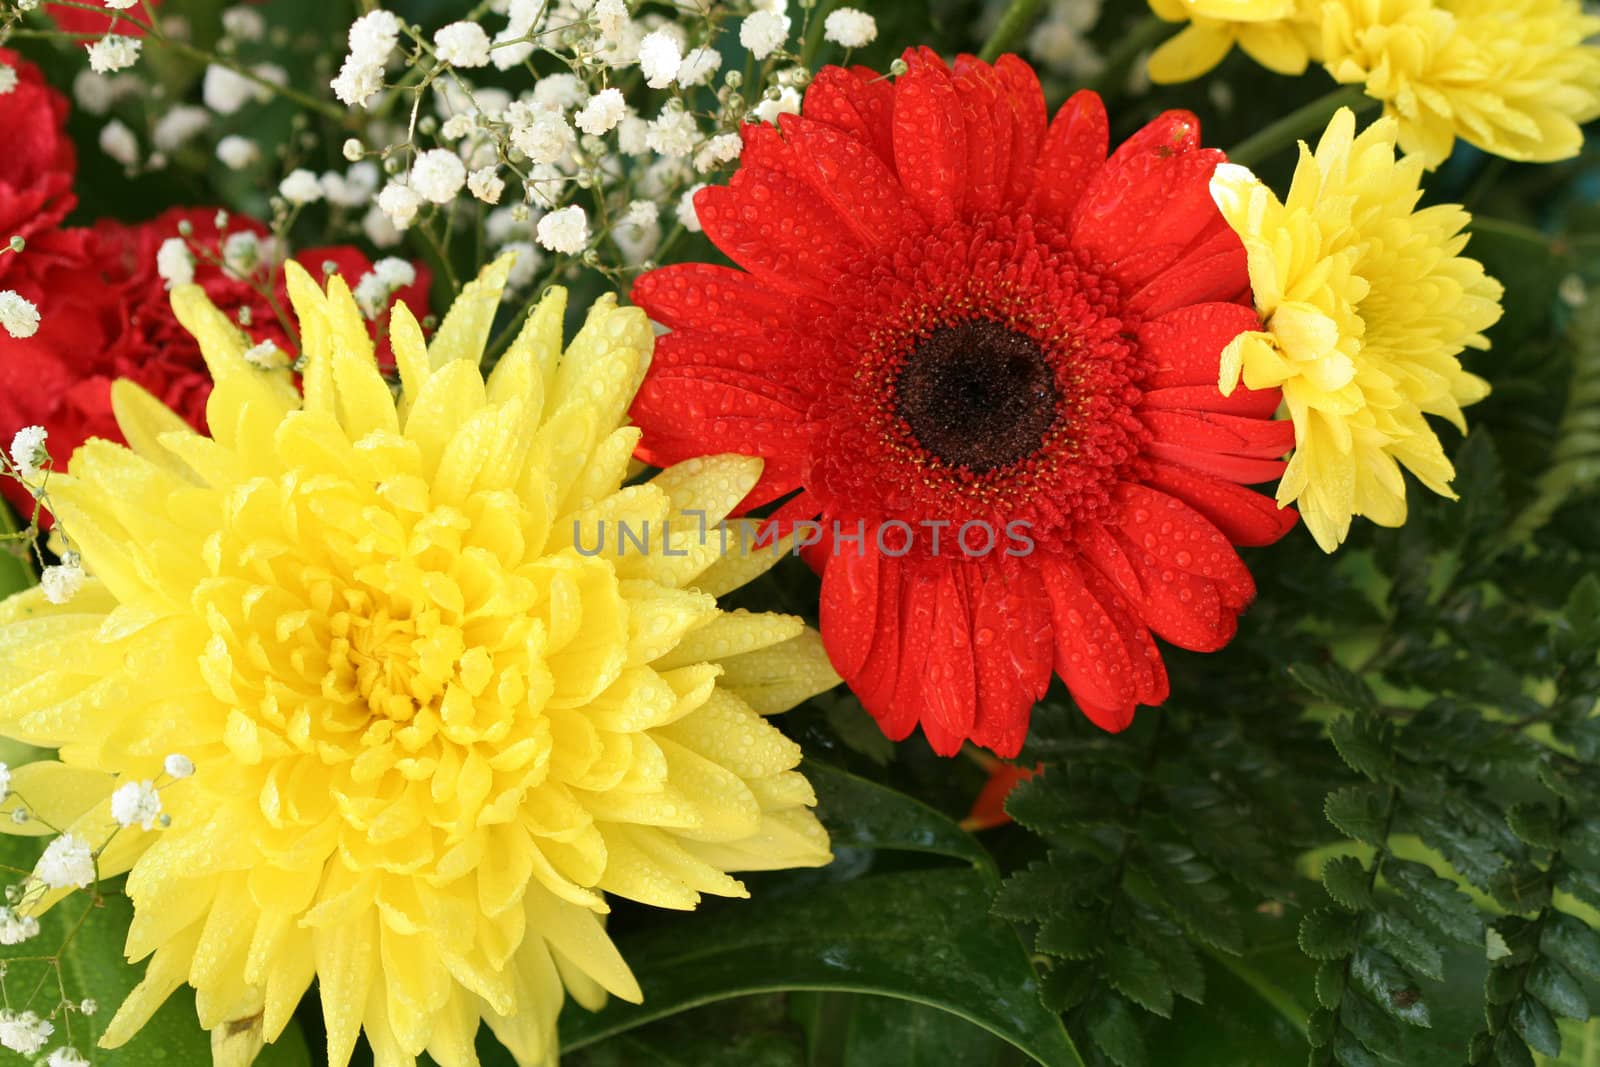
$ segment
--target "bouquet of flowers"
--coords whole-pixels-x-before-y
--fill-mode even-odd
[[[0,0],[0,885],[0,1056],[40,1063],[290,1065],[933,1064],[1160,1067],[1594,1064],[1600,1049],[1600,533],[1600,157],[1583,126],[1600,117],[1600,17],[1577,0],[965,0],[851,6],[840,0],[272,0]]]

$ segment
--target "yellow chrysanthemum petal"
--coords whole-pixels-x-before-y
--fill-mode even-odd
[[[1405,152],[1419,154],[1431,169],[1444,161],[1458,136],[1487,151],[1515,160],[1544,162],[1577,156],[1584,140],[1579,125],[1600,115],[1600,47],[1588,42],[1600,29],[1600,18],[1585,13],[1579,0],[1330,0],[1322,15],[1322,51],[1329,72],[1340,82],[1364,85],[1366,94],[1384,102],[1386,114],[1399,121],[1398,144]]]
[[[1301,74],[1311,60],[1318,57],[1318,0],[1148,0],[1153,13],[1165,21],[1187,23],[1184,29],[1158,47],[1150,56],[1147,70],[1152,80],[1163,85],[1200,78],[1221,62],[1236,44],[1259,63],[1281,74]]]
[[[596,1008],[609,993],[637,1001],[641,991],[603,929],[607,891],[679,909],[707,894],[746,895],[729,870],[824,864],[830,855],[794,745],[763,718],[837,682],[815,636],[792,617],[720,611],[713,596],[757,571],[715,527],[759,478],[759,460],[712,456],[623,489],[638,432],[622,424],[654,343],[643,313],[600,300],[568,350],[560,345],[565,293],[543,300],[486,384],[479,366],[509,262],[499,262],[472,284],[428,348],[411,313],[396,307],[390,327],[404,394],[393,400],[349,290],[335,277],[325,290],[292,264],[287,277],[306,358],[302,400],[279,377],[246,364],[239,332],[191,286],[172,295],[215,373],[211,438],[191,433],[147,394],[119,384],[115,401],[134,451],[94,440],[52,484],[52,503],[94,577],[70,605],[50,605],[35,590],[0,602],[0,732],[59,749],[61,762],[16,768],[12,784],[25,801],[99,842],[102,871],[124,870],[135,911],[125,949],[147,972],[106,1030],[108,1047],[128,1040],[180,984],[189,983],[221,1060],[241,1062],[280,1033],[313,980],[322,998],[330,1062],[343,1066],[364,1031],[380,1063],[468,1064],[481,1019],[526,1063],[553,1057],[562,996]],[[119,782],[159,778],[165,754],[190,755],[199,772],[161,787],[169,828],[114,828],[106,797]]]
[[[1319,545],[1330,553],[1344,540],[1353,514],[1390,527],[1404,522],[1406,510],[1402,465],[1434,492],[1452,498],[1453,470],[1424,414],[1442,414],[1464,429],[1460,408],[1487,395],[1488,383],[1462,369],[1457,356],[1466,346],[1485,347],[1483,332],[1499,318],[1501,288],[1476,261],[1460,256],[1468,214],[1452,205],[1412,211],[1420,195],[1421,159],[1395,159],[1396,122],[1386,117],[1356,136],[1354,115],[1344,108],[1333,117],[1314,154],[1304,146],[1288,197],[1281,202],[1245,168],[1225,163],[1211,180],[1214,201],[1243,242],[1264,332],[1242,334],[1223,352],[1219,384],[1228,393],[1242,380],[1250,388],[1280,387],[1296,432],[1296,448],[1277,490],[1280,507],[1294,503]]]

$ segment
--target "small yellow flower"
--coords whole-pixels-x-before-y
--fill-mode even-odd
[[[1488,348],[1482,332],[1499,319],[1502,288],[1474,259],[1461,256],[1470,216],[1458,206],[1442,205],[1414,211],[1424,162],[1417,156],[1395,159],[1396,122],[1383,118],[1355,138],[1353,113],[1343,108],[1334,116],[1313,155],[1304,142],[1286,203],[1243,167],[1224,163],[1212,177],[1212,196],[1247,250],[1251,288],[1266,331],[1241,334],[1224,350],[1219,384],[1226,395],[1242,380],[1248,388],[1280,387],[1296,432],[1296,449],[1277,491],[1279,506],[1295,503],[1320,546],[1331,553],[1346,537],[1352,515],[1363,515],[1382,525],[1397,526],[1407,517],[1401,464],[1435,492],[1451,498],[1452,467],[1424,414],[1442,415],[1465,432],[1461,407],[1486,397],[1489,383],[1461,368],[1458,355],[1465,346]]]
[[[1150,56],[1148,70],[1152,81],[1165,84],[1193,80],[1213,69],[1236,44],[1267,69],[1287,75],[1300,75],[1318,54],[1320,38],[1315,16],[1318,0],[1148,0],[1153,13],[1167,22],[1188,22],[1184,29],[1157,48]]]
[[[718,522],[757,481],[760,461],[727,455],[694,461],[623,488],[638,432],[622,422],[654,344],[646,315],[603,298],[563,354],[564,292],[549,294],[486,381],[478,364],[511,262],[503,258],[465,289],[429,346],[403,304],[393,310],[393,344],[403,387],[397,401],[379,372],[360,311],[339,277],[324,292],[291,262],[288,281],[307,356],[301,399],[285,372],[250,365],[247,342],[196,286],[173,291],[176,314],[199,341],[216,382],[203,437],[135,385],[118,382],[113,404],[132,449],[91,440],[51,482],[51,499],[92,577],[66,606],[29,591],[0,604],[0,733],[60,751],[60,762],[19,769],[30,802],[73,834],[103,843],[114,826],[109,798],[119,783],[155,780],[171,827],[124,825],[97,856],[101,877],[125,871],[135,913],[125,951],[148,968],[107,1029],[103,1045],[122,1044],[186,981],[221,1060],[242,1060],[279,1034],[314,978],[320,987],[331,1064],[344,1065],[364,1029],[379,1065],[411,1064],[424,1051],[444,1067],[470,1064],[480,1017],[521,1063],[545,1063],[557,1049],[555,1021],[566,991],[587,1007],[641,992],[603,927],[607,893],[666,908],[694,908],[702,894],[747,895],[727,871],[822,865],[830,855],[796,746],[763,719],[837,682],[816,636],[792,616],[721,611],[713,598],[753,577],[774,554],[736,554],[698,524]],[[165,755],[192,757],[193,776],[162,778]],[[639,537],[648,521],[648,551],[617,535],[623,522]],[[61,892],[29,898],[35,913]]]
[[[1577,156],[1583,141],[1580,124],[1600,115],[1600,48],[1583,42],[1600,31],[1600,18],[1584,14],[1579,0],[1328,0],[1322,11],[1323,58],[1329,72],[1341,83],[1359,84],[1399,122],[1398,144],[1404,152],[1421,154],[1431,169],[1448,157],[1457,136],[1489,152],[1514,160],[1544,162]]]

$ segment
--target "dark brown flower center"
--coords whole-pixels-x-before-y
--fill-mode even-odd
[[[896,382],[896,411],[921,446],[945,463],[980,473],[1014,464],[1037,451],[1056,418],[1058,397],[1051,366],[1038,342],[995,321],[976,320],[936,329],[908,355]]]

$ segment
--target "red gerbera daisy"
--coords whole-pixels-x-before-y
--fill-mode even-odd
[[[1048,124],[1040,84],[1027,64],[1009,55],[993,66],[963,56],[952,70],[927,49],[906,53],[909,72],[893,83],[866,69],[825,68],[806,92],[802,115],[745,128],[741,164],[729,187],[703,189],[694,203],[706,233],[742,270],[699,264],[667,266],[639,279],[633,298],[667,328],[634,408],[646,459],[661,464],[725,450],[763,456],[766,470],[747,507],[793,495],[777,513],[785,521],[820,516],[823,538],[807,555],[823,571],[821,630],[833,663],[891,739],[905,738],[919,722],[936,752],[955,753],[966,738],[1006,756],[1020,750],[1031,707],[1058,673],[1085,714],[1108,731],[1126,728],[1137,706],[1162,703],[1169,687],[1153,633],[1182,648],[1212,651],[1227,643],[1255,587],[1233,546],[1272,543],[1296,518],[1242,485],[1277,479],[1293,437],[1288,423],[1273,420],[1278,391],[1218,392],[1219,353],[1236,333],[1256,328],[1243,249],[1210,200],[1208,180],[1223,154],[1199,147],[1199,122],[1188,112],[1165,112],[1107,157],[1107,116],[1096,94],[1077,93]]]

